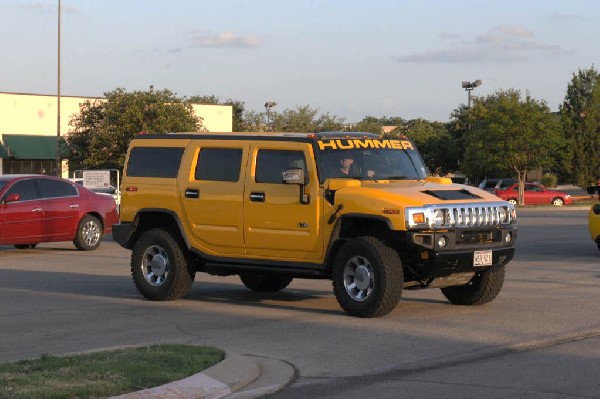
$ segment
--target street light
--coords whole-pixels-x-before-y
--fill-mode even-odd
[[[268,101],[270,102],[266,102],[264,106],[265,106],[267,119],[267,127],[269,130],[270,124],[270,110],[277,105],[277,103],[273,101]]]
[[[463,88],[467,91],[468,95],[468,108],[472,107],[471,106],[471,91],[482,84],[482,80],[478,79],[472,82],[466,81],[462,81],[462,88]]]

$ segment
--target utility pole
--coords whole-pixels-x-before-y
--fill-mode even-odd
[[[62,173],[62,166],[60,150],[61,122],[61,54],[61,0],[58,0],[58,35],[57,39],[58,43],[57,62],[57,126],[56,154],[56,166],[57,170],[56,172],[57,176],[61,177]]]

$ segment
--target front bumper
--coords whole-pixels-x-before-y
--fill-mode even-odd
[[[514,243],[517,236],[517,228],[513,225],[500,228],[441,231],[429,232],[406,232],[402,261],[408,270],[405,280],[410,281],[417,281],[425,284],[435,278],[444,277],[459,273],[474,273],[484,271],[491,267],[497,267],[507,264],[514,256]],[[485,251],[492,250],[492,264],[488,266],[474,266],[475,251]],[[445,245],[441,248],[440,241],[445,241]]]

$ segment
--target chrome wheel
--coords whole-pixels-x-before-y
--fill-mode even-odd
[[[555,206],[562,206],[564,203],[563,199],[558,197],[553,199],[552,204]]]
[[[347,293],[353,299],[357,301],[363,301],[367,299],[373,291],[374,283],[374,274],[373,269],[369,261],[365,258],[361,256],[354,256],[347,261],[343,273],[343,283]]]
[[[142,257],[141,270],[146,282],[155,287],[161,286],[167,279],[169,271],[169,258],[164,248],[157,245],[152,245],[146,249]]]
[[[86,245],[90,247],[94,247],[100,240],[102,235],[102,232],[100,227],[96,221],[89,219],[82,227],[82,232],[81,232],[83,240]]]
[[[508,199],[508,201],[506,201],[516,206],[517,204],[517,200],[515,199]]]

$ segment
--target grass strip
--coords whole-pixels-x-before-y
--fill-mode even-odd
[[[102,398],[113,396],[153,387],[184,378],[199,372],[223,360],[225,354],[220,350],[209,347],[185,345],[165,344],[145,347],[124,349],[69,356],[57,356],[43,355],[40,359],[18,361],[13,363],[0,364],[0,399],[54,399],[77,398],[81,399]]]

